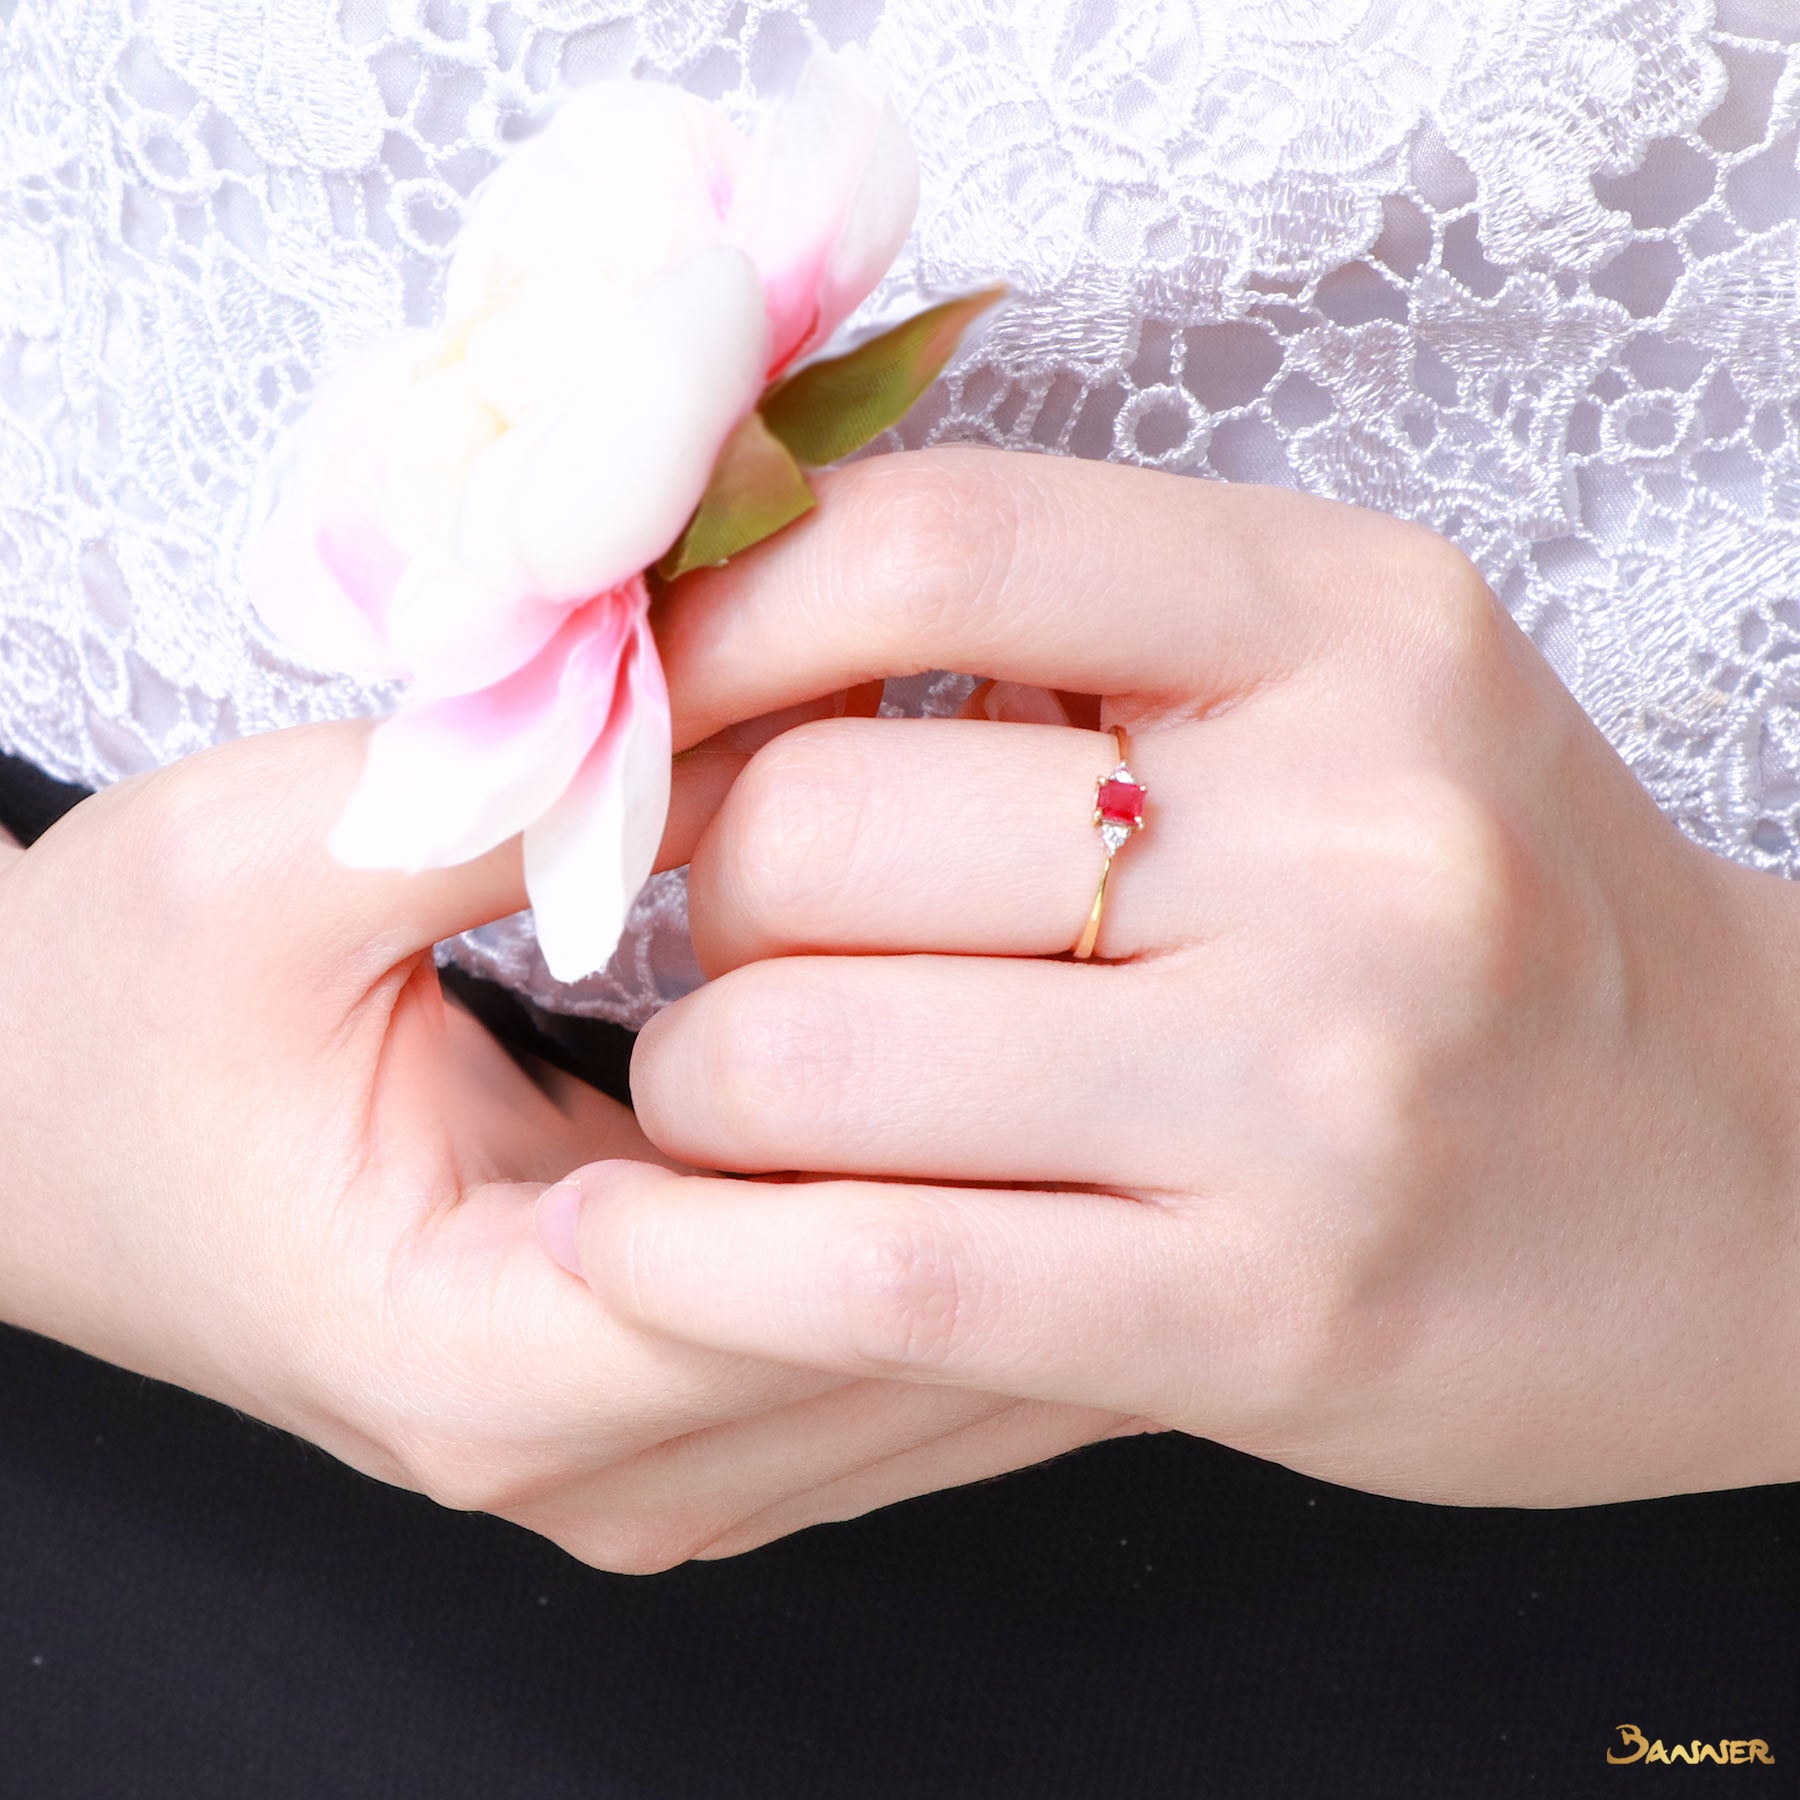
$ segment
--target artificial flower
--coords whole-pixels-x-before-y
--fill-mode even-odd
[[[879,280],[903,242],[917,202],[917,166],[897,113],[859,51],[815,55],[788,101],[752,139],[713,105],[670,85],[608,80],[572,92],[539,134],[511,150],[473,198],[448,267],[441,323],[379,338],[327,378],[270,468],[272,501],[249,549],[246,584],[265,622],[298,655],[366,678],[407,683],[399,709],[373,732],[364,773],[330,839],[334,855],[350,866],[419,870],[469,860],[522,832],[526,884],[545,961],[556,979],[574,981],[606,964],[660,841],[669,795],[670,705],[648,619],[647,569],[671,578],[769,534],[813,503],[799,464],[833,460],[893,420],[948,356],[971,304],[935,309],[847,357],[808,363]]]

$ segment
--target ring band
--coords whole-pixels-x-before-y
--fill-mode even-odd
[[[1085,925],[1072,953],[1075,961],[1090,960],[1098,938],[1113,859],[1125,842],[1143,827],[1147,788],[1132,775],[1129,766],[1129,739],[1123,726],[1110,726],[1118,748],[1118,762],[1111,772],[1096,778],[1095,806],[1091,818],[1100,835],[1103,852],[1103,861],[1097,890]]]

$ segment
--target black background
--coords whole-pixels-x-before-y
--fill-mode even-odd
[[[17,1332],[0,1339],[0,1792],[9,1800],[344,1800],[608,1796],[1232,1796],[1586,1796],[1711,1789],[1757,1795],[1800,1794],[1800,1489],[1774,1488],[1568,1512],[1436,1509],[1335,1489],[1192,1439],[1111,1442],[1022,1474],[809,1532],[739,1559],[635,1578],[591,1572],[518,1529],[379,1486],[274,1430]],[[1606,1767],[1625,1719],[1653,1738],[1764,1737],[1775,1766]]]

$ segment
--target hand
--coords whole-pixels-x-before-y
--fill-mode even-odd
[[[295,1430],[362,1470],[454,1505],[498,1512],[601,1566],[636,1572],[679,1561],[728,1532],[747,1545],[782,1528],[755,1522],[772,1508],[797,1524],[832,1515],[838,1483],[875,1478],[897,1495],[923,1445],[977,1473],[1058,1452],[1093,1434],[1097,1421],[992,1396],[833,1376],[673,1343],[608,1312],[540,1254],[530,1223],[543,1185],[595,1155],[654,1156],[624,1109],[555,1070],[521,1070],[472,1018],[444,1002],[429,951],[435,940],[523,904],[517,844],[467,867],[412,878],[349,873],[328,859],[322,842],[357,772],[363,726],[306,728],[229,746],[86,801],[28,851],[0,851],[0,1142],[0,1317]],[[688,779],[705,784],[730,757],[729,745],[695,761]]]
[[[850,681],[941,666],[1103,696],[1150,794],[1147,830],[1117,858],[1095,963],[1068,962],[1100,874],[1092,782],[1116,760],[1112,737],[1056,724],[831,720],[794,729],[759,752],[695,851],[691,911],[711,984],[660,1015],[640,1039],[632,1080],[641,1124],[666,1154],[718,1169],[833,1172],[834,1180],[752,1185],[618,1161],[584,1171],[575,1233],[591,1287],[621,1317],[724,1351],[1144,1416],[1361,1488],[1437,1501],[1563,1505],[1800,1477],[1800,1290],[1796,1286],[1797,902],[1788,886],[1700,853],[1664,819],[1458,553],[1429,532],[1310,498],[1074,461],[949,450],[865,462],[839,474],[818,513],[771,545],[674,589],[660,625],[681,740]]]

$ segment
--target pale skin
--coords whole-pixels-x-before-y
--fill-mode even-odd
[[[363,727],[314,727],[228,747],[100,795],[0,869],[0,929],[33,951],[0,971],[0,1134],[8,1144],[0,1316],[295,1429],[370,1474],[513,1519],[601,1567],[651,1571],[1154,1426],[1203,1433],[1353,1485],[1440,1500],[1564,1504],[1797,1476],[1794,1055],[1800,922],[1788,887],[1702,855],[1667,824],[1456,554],[1424,531],[1295,497],[1068,462],[949,450],[863,463],[825,480],[825,505],[782,538],[672,589],[660,622],[683,746],[666,861],[693,855],[698,948],[719,979],[654,1021],[633,1064],[639,1120],[565,1077],[524,1074],[439,993],[426,946],[522,903],[516,850],[418,879],[346,873],[321,848],[357,766]],[[888,674],[946,665],[1034,688],[1101,692],[1151,790],[1149,829],[1120,856],[1095,965],[1065,963],[1099,873],[1089,808],[1112,738],[1066,725],[811,718],[751,754],[729,729]],[[769,1184],[686,1173],[666,1165],[831,1177]]]
[[[532,1206],[548,1182],[596,1156],[655,1156],[626,1109],[551,1069],[522,1072],[472,1018],[444,1002],[428,947],[445,934],[524,904],[516,843],[473,865],[414,878],[352,873],[332,863],[322,844],[358,769],[365,726],[289,731],[221,748],[87,800],[28,850],[0,849],[0,934],[16,949],[0,969],[0,1141],[8,1147],[0,1189],[0,1318],[215,1398],[307,1437],[356,1467],[454,1506],[497,1512],[601,1567],[637,1573],[668,1566],[776,1506],[790,1519],[805,1493],[935,1442],[941,1466],[976,1474],[1056,1454],[1123,1419],[899,1382],[842,1377],[680,1344],[609,1312],[544,1255],[532,1231]],[[690,763],[684,812],[744,760],[726,743]]]
[[[659,622],[682,739],[879,674],[957,667],[1040,689],[1099,692],[1150,792],[1147,828],[1116,865],[1094,964],[1067,962],[1098,877],[1092,782],[1114,762],[1112,737],[1071,725],[838,718],[800,725],[761,748],[699,841],[692,864],[696,942],[713,981],[651,1022],[632,1066],[639,1123],[666,1154],[696,1167],[817,1177],[768,1185],[613,1160],[587,1169],[539,1206],[542,1236],[612,1315],[693,1344],[831,1373],[1009,1395],[1205,1435],[1341,1483],[1430,1501],[1561,1506],[1800,1478],[1799,897],[1789,885],[1701,852],[1664,818],[1461,556],[1429,532],[1309,498],[1066,460],[951,449],[860,464],[832,481],[819,513],[750,557],[677,584]],[[808,1498],[845,1516],[891,1499],[891,1466]],[[807,1521],[778,1505],[708,1548],[722,1554]],[[928,1447],[906,1469],[918,1487],[934,1481]]]

